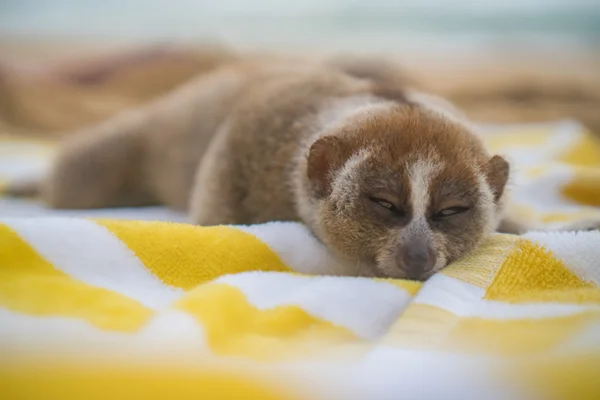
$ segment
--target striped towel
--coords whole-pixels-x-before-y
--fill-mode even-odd
[[[57,217],[47,210],[48,218],[11,218],[9,210],[0,208],[0,386],[4,398],[68,398],[372,399],[600,399],[600,233],[529,233],[523,236],[495,235],[469,256],[453,264],[424,283],[396,280],[339,277],[339,267],[301,224],[280,222],[251,226],[198,227],[170,222]],[[518,167],[517,181],[512,190],[515,205],[530,221],[547,224],[598,216],[600,201],[600,145],[576,123],[489,128],[487,138],[492,149],[508,156]]]

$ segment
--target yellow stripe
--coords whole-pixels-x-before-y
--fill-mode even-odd
[[[430,305],[413,303],[406,309],[402,315],[391,327],[383,340],[384,344],[392,346],[397,346],[420,349],[424,348],[433,349],[444,344],[449,331],[458,321],[461,318],[449,311]]]
[[[452,278],[465,282],[483,289],[485,289],[490,285],[505,259],[508,253],[514,248],[517,236],[513,235],[504,235],[498,234],[489,238],[471,253],[444,269],[441,273]]]
[[[573,168],[573,176],[570,181],[561,188],[561,192],[564,197],[573,201],[579,204],[596,207],[600,207],[600,168]],[[600,214],[597,210],[596,214]]]
[[[383,282],[393,285],[398,288],[406,292],[412,296],[415,296],[423,286],[422,282],[408,280],[404,280],[385,278],[373,278],[374,281]]]
[[[550,252],[538,245],[526,240],[520,240],[517,248],[510,253],[504,262],[495,279],[486,292],[485,299],[515,303],[549,301],[558,301],[578,303],[589,302],[595,302],[598,297],[598,293],[591,284],[585,282],[568,269],[562,262],[554,257]]]
[[[151,311],[132,299],[105,289],[94,287],[75,280],[55,268],[41,257],[9,227],[0,224],[0,305],[12,311],[37,316],[56,316],[82,319],[102,329],[120,331],[134,331],[141,327],[152,315]]]
[[[472,352],[480,354],[491,353],[506,356],[517,356],[535,354],[542,354],[551,350],[579,332],[588,324],[592,322],[600,323],[600,312],[586,312],[569,316],[538,319],[506,320],[488,320],[480,318],[467,318],[461,319],[451,332],[446,345],[450,350]]]
[[[268,246],[252,235],[235,228],[226,226],[212,227],[200,227],[191,225],[160,222],[99,220],[94,222],[105,227],[128,246],[152,273],[168,285],[188,290],[200,284],[214,279],[222,275],[254,270],[286,272],[291,271]]]
[[[206,284],[191,291],[175,305],[175,307],[194,316],[204,328],[208,344],[215,353],[222,355],[244,356],[263,361],[272,361],[298,357],[324,356],[337,347],[347,345],[347,350],[358,344],[358,339],[349,330],[312,316],[297,306],[280,306],[265,310],[259,310],[247,302],[243,293],[237,288],[224,284]],[[349,350],[346,356],[352,355]]]
[[[411,304],[397,321],[389,330],[383,341],[386,345],[406,348],[436,350],[447,350],[478,354],[494,354],[504,356],[516,356],[528,353],[542,353],[559,345],[579,332],[591,322],[600,322],[600,312],[595,311],[566,316],[537,319],[517,319],[495,320],[472,317],[461,317],[447,310],[435,306],[423,304]]]
[[[598,373],[600,369],[600,352],[597,348],[582,354],[577,354],[564,357],[557,357],[522,364],[517,367],[513,365],[507,375],[522,383],[523,387],[530,387],[539,394],[538,398],[553,400],[596,400],[600,398],[600,381]]]
[[[600,141],[589,132],[585,131],[581,137],[559,157],[557,161],[572,165],[592,167],[593,166],[600,166]]]
[[[504,356],[518,356],[524,354],[543,353],[559,345],[579,332],[590,322],[600,322],[600,312],[587,312],[569,316],[540,319],[498,320],[489,320],[482,318],[462,318],[449,311],[434,306],[421,304],[412,304],[392,327],[384,339],[386,345],[420,349],[457,351],[475,354],[494,354]]]
[[[0,385],[4,399],[67,399],[110,400],[153,399],[221,399],[288,400],[301,398],[296,394],[286,393],[276,386],[242,374],[214,369],[186,369],[174,367],[126,366],[118,364],[89,366],[81,363],[58,362],[54,361],[50,364],[38,363],[30,365],[26,363],[0,366]]]

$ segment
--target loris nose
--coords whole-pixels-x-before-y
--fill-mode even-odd
[[[434,267],[437,259],[434,250],[429,244],[420,242],[413,242],[402,247],[397,254],[397,263],[399,267],[405,270],[406,276],[409,279],[419,280],[423,278],[425,274]]]

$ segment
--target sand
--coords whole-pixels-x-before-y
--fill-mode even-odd
[[[600,51],[559,49],[552,52],[543,52],[536,49],[506,50],[499,51],[491,49],[485,51],[458,53],[438,53],[423,51],[418,53],[390,54],[401,61],[420,86],[435,93],[448,97],[465,110],[473,119],[484,122],[519,122],[542,121],[568,118],[577,119],[593,131],[600,133]],[[77,59],[83,56],[97,56],[119,49],[131,47],[132,43],[72,42],[44,40],[34,38],[22,39],[0,39],[0,61],[30,66],[34,71],[36,66],[53,64],[69,59]]]

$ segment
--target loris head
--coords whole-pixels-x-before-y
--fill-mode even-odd
[[[484,237],[496,229],[503,195],[509,172],[509,165],[502,157],[488,155],[480,140],[462,124],[421,106],[404,104],[389,106],[356,116],[326,133],[310,147],[307,160],[307,179],[316,213],[313,219],[313,230],[334,253],[378,276],[423,280],[473,249]]]

